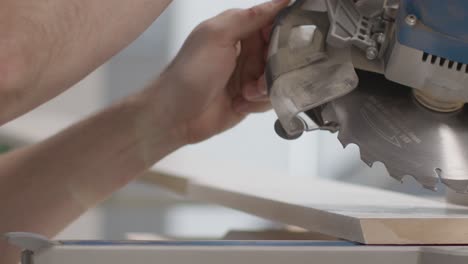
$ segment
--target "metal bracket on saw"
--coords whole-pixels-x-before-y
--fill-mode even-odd
[[[342,0],[336,1],[327,0],[328,11],[331,23],[331,28],[328,35],[327,43],[340,48],[348,47],[352,45],[356,46],[365,51],[369,47],[376,45],[376,42],[370,37],[372,25],[370,18],[361,14],[360,10],[358,10],[353,0]],[[380,5],[380,10],[382,9]]]
[[[357,87],[358,79],[351,61],[350,48],[342,48],[326,47],[327,37],[330,27],[328,4],[324,1],[317,1],[310,5],[308,1],[298,0],[278,17],[271,38],[271,43],[266,73],[266,77],[272,104],[279,118],[280,123],[275,124],[278,134],[288,139],[296,138],[306,131],[321,129],[330,125],[326,123],[321,124],[319,119],[314,120],[313,116],[320,117],[318,107],[337,98],[349,93]],[[316,112],[312,117],[301,113],[309,111]]]
[[[362,52],[369,61],[375,60],[382,57],[385,49],[389,42],[385,37],[390,29],[388,20],[384,19],[385,1],[323,0],[312,1],[298,0],[278,17],[271,38],[271,45],[266,74],[272,104],[280,120],[275,125],[275,129],[280,136],[286,139],[297,139],[304,131],[323,130],[337,131],[337,127],[320,118],[320,113],[326,104],[349,93],[355,89],[359,81],[354,70],[353,60],[351,55],[352,51]]]

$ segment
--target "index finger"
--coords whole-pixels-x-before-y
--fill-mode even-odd
[[[226,33],[232,42],[247,38],[251,34],[261,30],[266,27],[269,26],[279,12],[289,4],[290,0],[274,0],[246,9],[230,10],[219,16],[217,21]]]

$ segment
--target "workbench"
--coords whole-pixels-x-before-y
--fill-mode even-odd
[[[437,200],[331,181],[314,179],[309,182],[298,182],[276,179],[264,184],[266,179],[256,175],[255,181],[246,181],[246,176],[192,180],[150,171],[141,179],[150,184],[156,184],[191,199],[227,206],[281,223],[291,225],[322,234],[307,236],[270,236],[266,239],[260,237],[230,236],[213,241],[50,241],[46,238],[31,234],[9,234],[10,243],[23,248],[23,264],[81,264],[85,263],[120,264],[160,263],[177,264],[219,263],[230,264],[239,263],[298,264],[309,263],[332,264],[376,263],[383,264],[411,264],[468,263],[468,208]],[[314,184],[313,192],[308,184]]]

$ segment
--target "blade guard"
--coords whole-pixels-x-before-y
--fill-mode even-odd
[[[279,135],[288,139],[296,138],[304,132],[319,129],[327,125],[320,118],[316,119],[311,115],[307,118],[300,114],[319,107],[354,90],[358,84],[358,79],[352,63],[350,47],[335,48],[326,45],[330,24],[326,1],[317,1],[313,4],[304,0],[298,0],[291,6],[283,11],[276,20],[272,34],[266,73],[267,83],[272,104],[279,118],[280,127],[276,129]]]

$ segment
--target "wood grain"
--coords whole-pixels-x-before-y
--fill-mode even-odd
[[[245,176],[237,177],[233,176],[201,179],[190,181],[186,179],[152,172],[145,175],[144,180],[170,189],[188,198],[222,205],[285,224],[301,227],[313,232],[318,232],[326,235],[360,243],[377,245],[438,244],[468,244],[468,207],[448,204],[444,201],[440,201],[372,188],[330,181],[315,179],[295,181],[279,177]]]

